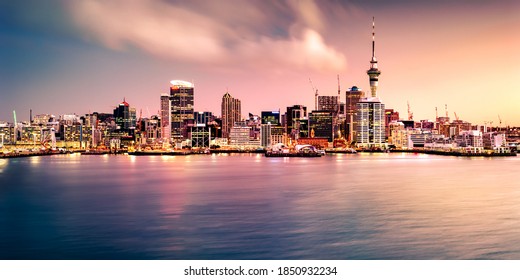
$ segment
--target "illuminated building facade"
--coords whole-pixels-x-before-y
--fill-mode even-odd
[[[287,107],[286,120],[286,131],[289,136],[290,134],[292,139],[297,139],[299,135],[300,118],[301,119],[303,119],[307,117],[307,107],[302,105],[294,105],[291,107]]]
[[[346,93],[346,118],[345,123],[346,129],[346,133],[348,136],[348,140],[352,142],[356,140],[356,134],[357,104],[361,98],[365,97],[365,93],[361,89],[356,86],[352,86]]]
[[[329,111],[312,111],[309,115],[309,120],[310,138],[326,138],[328,142],[333,142],[333,113]]]
[[[241,121],[241,103],[239,99],[233,98],[227,91],[223,96],[221,105],[222,121],[222,138],[230,138],[230,132],[235,123]]]
[[[267,124],[269,123],[274,126],[277,126],[281,124],[280,116],[280,112],[278,111],[262,111],[261,114],[261,123],[263,124]]]
[[[170,91],[171,111],[171,127],[172,139],[177,142],[187,139],[189,130],[187,129],[190,123],[193,124],[194,112],[194,88],[193,84],[185,81],[173,80],[171,83]]]
[[[168,94],[162,94],[160,98],[160,105],[161,127],[161,135],[163,139],[163,141],[169,143],[171,140],[171,126],[170,122],[171,118],[171,108],[170,95]]]
[[[130,132],[134,130],[136,126],[136,112],[135,108],[130,108],[129,104],[124,99],[114,110],[114,116],[115,122],[117,126],[117,130],[123,131],[126,132]]]

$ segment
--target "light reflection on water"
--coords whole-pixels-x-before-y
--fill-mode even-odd
[[[0,169],[0,242],[0,258],[6,259],[480,259],[520,259],[520,192],[517,173],[520,163],[518,158],[463,158],[405,154],[328,155],[321,158],[266,158],[258,154],[180,156],[60,156],[12,159]]]

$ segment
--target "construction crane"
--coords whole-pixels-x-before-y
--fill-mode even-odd
[[[413,112],[411,111],[411,107],[408,101],[407,100],[408,114],[408,120],[413,120]]]
[[[454,114],[457,122],[458,120],[459,122],[459,118],[456,112],[454,112]]]
[[[339,74],[337,74],[338,90],[337,109],[337,113],[339,116],[340,110],[340,98],[341,100],[340,95],[341,91],[340,90],[340,83]]]
[[[314,86],[311,79],[309,77],[309,81],[311,85],[313,92],[314,94],[315,92],[315,110],[318,110],[318,99],[317,101],[318,97],[318,89],[314,87]]]

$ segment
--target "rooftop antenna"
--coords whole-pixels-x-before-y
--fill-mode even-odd
[[[438,121],[438,112],[437,107],[435,107],[436,117],[436,121]]]
[[[445,104],[445,111],[446,119],[448,119],[449,118],[447,104]]]

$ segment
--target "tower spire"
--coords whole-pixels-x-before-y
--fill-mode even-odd
[[[368,77],[369,76],[371,95],[373,98],[377,97],[377,93],[376,93],[378,85],[378,77],[381,73],[378,68],[377,64],[377,60],[375,56],[375,17],[373,17],[373,21],[372,40],[372,57],[370,63],[370,68],[367,72]]]
[[[377,63],[377,61],[375,57],[375,17],[373,17],[373,21],[372,24],[373,22],[372,39],[372,61]]]

